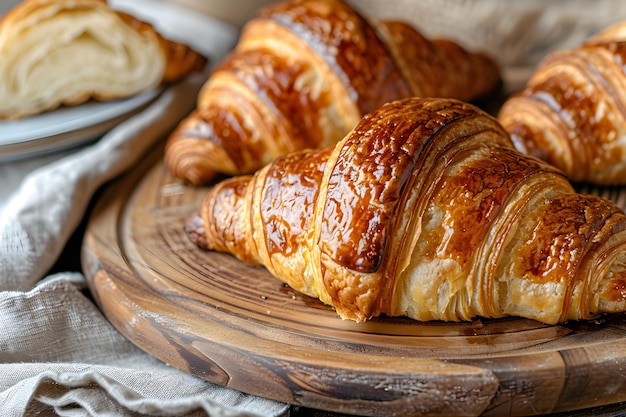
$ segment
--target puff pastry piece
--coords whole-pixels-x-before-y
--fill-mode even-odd
[[[165,39],[149,24],[124,13],[112,10],[104,0],[26,0],[7,13],[0,22],[0,118],[17,118],[44,112],[65,105],[77,105],[90,99],[107,100],[128,97],[157,86],[161,83],[175,81],[205,66],[207,59],[186,45]]]
[[[196,185],[207,183],[218,173],[230,175],[253,172],[279,155],[301,149],[333,146],[367,113],[386,102],[408,96],[454,97],[466,101],[476,100],[495,92],[500,85],[500,72],[495,62],[482,53],[470,53],[455,43],[445,40],[428,40],[413,28],[402,22],[368,22],[348,5],[338,0],[293,0],[272,5],[261,10],[244,28],[235,49],[210,76],[198,97],[197,109],[170,135],[164,160],[173,175]]]
[[[538,66],[523,91],[507,100],[502,107],[498,116],[501,123],[512,136],[518,150],[538,157],[560,168],[575,182],[587,182],[603,185],[626,185],[626,76],[624,62],[626,55],[626,21],[615,25],[598,34],[576,49],[555,52],[546,57]]]
[[[189,220],[186,227],[189,238],[205,249],[228,252],[246,262],[264,265],[272,274],[299,291],[335,307],[340,317],[361,321],[380,315],[406,316],[419,320],[463,321],[478,317],[522,316],[548,323],[590,318],[600,313],[626,310],[626,214],[612,202],[599,197],[576,193],[562,172],[540,160],[518,152],[497,120],[473,106],[453,99],[426,99],[412,98],[389,103],[365,117],[337,146],[321,150],[301,151],[282,156],[254,174],[224,179],[209,190],[198,215]]]

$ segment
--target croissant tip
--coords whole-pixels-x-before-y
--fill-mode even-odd
[[[195,213],[191,215],[185,224],[184,230],[186,234],[190,241],[199,247],[203,249],[208,249],[208,242],[203,220],[199,212],[195,212]]]
[[[218,176],[218,172],[208,169],[200,169],[193,167],[189,167],[188,169],[180,170],[176,172],[178,177],[183,180],[195,187],[199,187],[207,184],[214,180]]]

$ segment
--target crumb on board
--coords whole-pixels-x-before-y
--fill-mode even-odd
[[[165,197],[168,197],[183,194],[185,191],[185,187],[180,183],[168,183],[170,184],[166,184],[161,187],[161,195]]]

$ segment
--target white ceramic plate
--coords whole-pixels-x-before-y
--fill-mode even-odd
[[[163,89],[159,88],[122,100],[107,102],[88,102],[78,106],[61,108],[57,110],[18,120],[0,121],[0,162],[11,161],[67,149],[88,143],[96,140],[109,130],[140,111],[159,95]],[[189,44],[197,50],[210,58],[212,65],[234,45],[238,29],[221,21],[174,4],[152,0],[110,0],[109,4],[114,8],[126,11],[152,23],[164,36]]]
[[[74,107],[66,107],[53,111],[17,120],[0,121],[0,161],[20,158],[77,145],[95,138],[132,115],[159,95],[160,89],[154,89],[127,99],[107,102],[90,102]]]

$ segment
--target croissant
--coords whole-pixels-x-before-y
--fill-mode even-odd
[[[295,289],[334,307],[341,317],[361,322],[378,315],[405,316],[418,320],[466,321],[478,317],[520,316],[552,324],[568,320],[587,319],[601,313],[626,311],[626,214],[614,203],[597,196],[577,194],[563,172],[540,160],[518,152],[497,120],[474,106],[454,99],[410,98],[388,103],[363,118],[335,147],[295,152],[282,156],[253,174],[227,178],[210,188],[197,215],[192,216],[186,224],[187,236],[201,248],[230,253],[245,262],[264,265],[272,274]]]
[[[420,96],[452,97],[466,101],[474,101],[494,93],[500,85],[500,72],[495,62],[483,53],[471,53],[449,40],[428,40],[412,27],[402,22],[368,22],[348,5],[339,0],[294,0],[267,6],[245,25],[235,49],[225,58],[210,76],[199,94],[196,108],[169,137],[165,153],[165,163],[174,176],[198,185],[211,181],[217,173],[232,175],[253,172],[280,155],[302,149],[318,149],[334,145],[366,114],[388,101],[413,95]]]
[[[77,105],[90,99],[109,100],[128,97],[157,86],[162,83],[176,81],[205,66],[207,59],[187,45],[169,40],[160,35],[151,25],[135,18],[128,14],[110,9],[105,0],[26,0],[15,7],[0,20],[0,119],[15,119],[48,111],[63,105]]]
[[[554,52],[546,57],[537,67],[523,90],[505,101],[498,115],[499,121],[512,136],[516,147],[523,152],[536,156],[556,166],[566,173],[573,182],[587,182],[602,185],[626,185],[626,75],[624,67],[624,57],[626,53],[626,21],[610,27],[590,39],[578,48]]]

